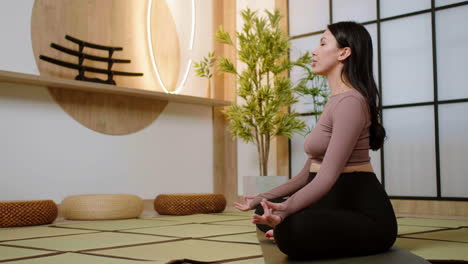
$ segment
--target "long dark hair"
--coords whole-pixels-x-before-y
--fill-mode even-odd
[[[338,48],[350,47],[351,51],[351,55],[344,61],[344,66],[341,75],[342,80],[344,75],[353,87],[359,91],[367,100],[369,106],[371,119],[370,134],[370,147],[373,151],[381,148],[386,137],[386,133],[384,127],[379,123],[380,109],[378,106],[379,94],[374,78],[373,71],[373,52],[371,36],[364,26],[354,22],[348,21],[331,24],[328,27],[329,31],[333,34],[338,44]]]

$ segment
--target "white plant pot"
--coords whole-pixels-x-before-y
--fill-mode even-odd
[[[243,176],[243,195],[252,195],[262,193],[270,190],[282,184],[288,180],[288,176]]]

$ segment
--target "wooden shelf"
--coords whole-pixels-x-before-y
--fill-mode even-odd
[[[184,95],[172,94],[135,88],[129,88],[112,85],[65,79],[55,78],[35,75],[15,72],[6,71],[0,70],[0,82],[6,82],[39,86],[67,89],[86,91],[102,93],[126,95],[138,97],[152,98],[169,101],[170,102],[205,105],[216,106],[229,106],[231,103],[227,101],[210,99],[199,97]]]

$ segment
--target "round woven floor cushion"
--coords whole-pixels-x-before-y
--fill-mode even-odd
[[[94,194],[90,195],[75,195],[66,197],[62,202],[60,206],[63,217],[70,220],[103,220],[124,219],[135,218],[139,216],[143,210],[143,202],[141,198],[135,195],[127,194]]]
[[[57,206],[54,201],[50,200],[33,200],[31,201],[4,201],[0,202],[0,227],[11,227],[26,226],[37,225],[50,224],[57,218],[58,210]]]
[[[166,215],[186,215],[204,213],[219,213],[225,210],[226,204],[226,200],[223,194],[161,194],[156,197],[154,204],[154,208],[159,214]]]

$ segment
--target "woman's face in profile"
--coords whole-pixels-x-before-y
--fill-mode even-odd
[[[341,62],[338,59],[342,50],[337,47],[337,42],[335,38],[331,32],[327,29],[323,34],[320,40],[319,46],[312,52],[313,60],[312,65],[312,69],[314,73],[321,75],[328,75],[329,72]]]

